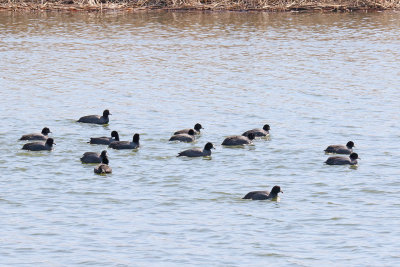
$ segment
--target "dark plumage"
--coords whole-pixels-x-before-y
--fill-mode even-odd
[[[85,116],[80,118],[77,122],[85,123],[102,124],[108,124],[109,122],[109,115],[111,115],[108,109],[107,109],[103,111],[103,115],[102,116],[96,115],[91,115]]]
[[[198,157],[211,156],[211,149],[215,149],[215,148],[212,143],[208,142],[204,147],[204,149],[203,150],[199,148],[194,148],[183,151],[179,153],[177,157],[183,156],[192,157]]]
[[[247,137],[245,136],[230,136],[228,137],[223,141],[222,145],[227,146],[238,146],[243,145],[252,144],[252,141],[255,137],[254,133],[249,133]]]
[[[194,133],[195,134],[193,129],[189,129],[188,134],[180,134],[174,135],[168,140],[170,141],[174,141],[189,142],[193,142],[195,139]]]
[[[196,135],[200,134],[200,130],[203,129],[204,129],[201,124],[197,123],[196,123],[193,130],[194,130],[194,134]],[[190,129],[184,129],[182,130],[177,131],[173,134],[175,135],[182,134],[189,134],[189,130],[192,130]]]
[[[47,142],[34,142],[25,144],[22,148],[22,149],[26,150],[35,151],[48,150],[48,151],[52,150],[53,146],[53,143],[55,146],[54,140],[51,138],[49,138],[45,141]]]
[[[251,133],[252,133],[256,136],[254,137],[261,137],[269,135],[270,126],[267,124],[265,124],[262,129],[257,128],[255,129],[249,130],[245,132],[241,135],[246,136],[247,136]]]
[[[81,158],[80,159],[82,163],[101,163],[104,157],[108,159],[107,155],[107,151],[105,150],[101,152],[101,155],[100,153],[92,152],[85,152]]]
[[[90,138],[89,144],[95,144],[108,145],[112,142],[116,141],[120,141],[118,132],[116,131],[112,131],[111,133],[111,137],[94,137]]]
[[[330,157],[325,161],[326,164],[331,165],[355,165],[358,163],[357,159],[360,159],[357,153],[351,153],[349,157],[340,156],[336,156]]]
[[[346,146],[342,145],[331,145],[327,147],[324,151],[327,153],[344,154],[350,154],[353,152],[352,148],[355,147],[353,141],[348,141],[350,142],[347,142]]]
[[[134,149],[139,148],[140,144],[139,143],[139,134],[135,133],[137,134],[134,134],[132,142],[126,141],[115,141],[109,144],[109,147],[115,149]]]
[[[94,173],[99,174],[113,173],[111,167],[108,166],[109,162],[108,158],[107,157],[103,157],[105,158],[102,158],[102,163],[95,167],[94,169]]]
[[[50,129],[46,127],[44,127],[41,132],[42,133],[35,133],[24,135],[18,140],[43,140],[43,141],[47,140],[49,132],[50,133],[51,133]]]
[[[278,198],[278,193],[284,193],[281,190],[280,186],[274,186],[271,191],[272,192],[266,191],[253,191],[246,194],[242,199],[262,200],[264,200],[268,199],[273,200]]]

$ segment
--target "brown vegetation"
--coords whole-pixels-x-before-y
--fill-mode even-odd
[[[208,10],[255,11],[312,11],[335,12],[385,10],[388,9],[400,9],[400,0],[0,0],[0,10],[31,10],[44,11],[49,10],[82,11],[133,10],[157,9],[172,10]]]

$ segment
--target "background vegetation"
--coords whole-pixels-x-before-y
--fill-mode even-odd
[[[125,9],[129,10],[152,9],[192,10],[228,10],[251,11],[300,11],[345,12],[357,11],[362,10],[366,11],[393,9],[400,9],[400,0],[0,0],[0,9],[4,9],[11,10],[15,9],[54,10],[94,10]]]

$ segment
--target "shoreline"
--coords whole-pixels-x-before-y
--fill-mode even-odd
[[[308,2],[296,0],[297,1],[288,1],[286,0],[279,2],[273,0],[259,1],[231,1],[199,0],[196,2],[187,1],[183,0],[178,3],[175,1],[170,2],[161,0],[129,2],[123,1],[107,2],[109,1],[86,0],[79,2],[75,0],[51,1],[8,1],[0,0],[0,11],[16,11],[39,12],[57,11],[74,12],[97,12],[120,11],[147,11],[151,10],[170,11],[213,11],[262,12],[321,12],[325,13],[340,12],[370,12],[390,10],[400,10],[400,0],[392,1],[382,0],[372,1],[368,0],[364,1],[352,1],[348,0],[330,1],[312,1]]]

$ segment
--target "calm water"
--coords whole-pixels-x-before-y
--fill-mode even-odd
[[[264,266],[271,263],[280,266],[378,266],[392,266],[400,264],[400,141],[400,12],[366,14],[166,13],[137,13],[93,14],[44,13],[40,14],[1,12],[0,17],[0,104],[1,108],[0,153],[0,266],[192,266]],[[118,130],[122,140],[131,140],[133,133],[141,133],[142,147],[137,151],[108,151],[113,174],[101,177],[93,173],[93,165],[82,165],[78,159],[86,150],[99,152],[106,147],[87,144],[89,137],[109,135],[111,130]],[[352,139],[361,160],[357,169],[346,166],[325,166],[323,149],[330,144],[343,144]],[[219,145],[226,136],[266,124],[271,124],[271,140],[256,140],[255,145],[241,149],[224,148]],[[49,127],[57,144],[53,152],[25,152],[21,150],[23,142],[17,140],[22,134],[38,132],[45,126]],[[168,143],[169,136],[176,130],[193,126],[198,121],[206,128],[195,144]],[[203,147],[207,140],[217,145],[211,160],[175,158],[178,152],[191,147]],[[281,185],[283,192],[280,202],[241,200],[245,193],[254,190],[269,190],[274,185]],[[81,116],[101,113],[107,107],[112,114],[109,126],[86,125],[74,122]]]

